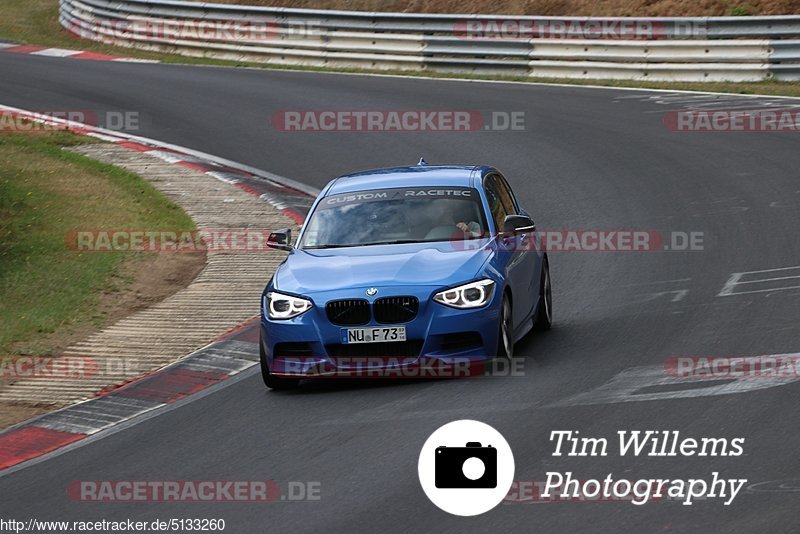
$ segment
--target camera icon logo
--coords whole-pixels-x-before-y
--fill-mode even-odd
[[[472,420],[459,420],[444,425],[431,434],[423,446],[419,456],[418,471],[421,485],[427,496],[436,506],[449,513],[461,516],[470,516],[482,514],[497,506],[508,494],[514,479],[514,463],[513,454],[507,442],[499,432],[487,424]]]
[[[495,488],[497,484],[497,450],[490,446],[482,447],[480,442],[468,442],[465,447],[453,447],[439,446],[435,452],[435,487],[440,488]]]

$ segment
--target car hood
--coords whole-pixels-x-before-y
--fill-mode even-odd
[[[298,294],[303,294],[347,288],[379,286],[385,287],[411,285],[417,286],[428,285],[443,286],[473,280],[492,252],[490,240],[464,241],[464,248],[449,242],[388,245],[331,249],[327,250],[294,250],[275,274],[274,283],[276,289]]]

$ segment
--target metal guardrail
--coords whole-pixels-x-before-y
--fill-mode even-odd
[[[667,18],[510,17],[486,15],[443,15],[296,9],[193,2],[178,0],[60,0],[60,23],[79,37],[118,45],[195,56],[286,65],[393,70],[407,70],[565,78],[683,81],[758,81],[766,79],[800,80],[800,16]]]

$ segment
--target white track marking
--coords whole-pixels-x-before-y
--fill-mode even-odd
[[[687,289],[681,289],[677,290],[666,292],[667,293],[675,294],[671,302],[678,302],[684,299],[688,294],[689,290]]]
[[[626,369],[595,389],[552,403],[550,407],[559,407],[646,401],[669,400],[737,394],[785,385],[798,381],[800,378],[770,378],[760,377],[725,379],[716,378],[678,377],[668,374],[664,365],[652,365]],[[672,387],[676,385],[686,385],[688,388],[659,392],[639,393],[646,388],[659,387]],[[769,355],[768,357],[797,356],[796,354]],[[697,387],[705,381],[712,385]],[[719,384],[722,379],[726,383]]]
[[[239,179],[231,178],[228,174],[220,172],[214,171],[209,171],[205,174],[207,174],[225,183],[234,185],[241,182]]]
[[[682,282],[687,282],[693,280],[690,278],[683,278],[681,279],[666,280],[654,281],[642,282],[630,284],[626,284],[622,287],[630,287],[651,285],[662,284],[668,284]]]
[[[643,113],[662,113],[669,111],[706,110],[721,109],[725,110],[738,109],[750,109],[755,111],[770,108],[790,109],[800,107],[800,103],[792,97],[721,94],[717,93],[711,94],[704,93],[700,94],[680,94],[671,94],[635,95],[618,97],[614,100],[634,99],[663,106],[685,106],[681,108],[675,107],[657,110],[648,110]]]
[[[735,273],[733,272],[717,296],[721,297],[760,293],[771,293],[781,291],[800,289],[800,285],[792,285],[773,287],[762,289],[749,289],[754,284],[776,282],[800,279],[800,266],[777,268]],[[744,279],[750,275],[760,275],[774,273],[782,273],[788,271],[796,271],[798,275],[778,276],[771,276],[766,278]],[[746,291],[736,291],[737,287],[745,285],[748,285]]]
[[[668,297],[672,295],[670,302],[674,303],[683,300],[688,295],[689,291],[688,289],[677,289],[679,290],[662,291],[638,295],[632,301],[632,303],[642,303],[654,301],[664,297]]]
[[[669,301],[673,303],[682,301],[689,293],[689,289],[682,288],[672,290],[666,289],[659,291],[635,295],[630,303],[642,303],[654,301],[663,297],[673,296]],[[669,285],[690,282],[691,278],[654,281],[629,284],[626,284],[622,287],[641,287],[646,286]]]
[[[116,143],[120,141],[120,138],[102,134],[97,133],[93,133],[89,135],[95,138],[109,142]]]
[[[752,280],[742,281],[738,282],[739,285],[744,284],[748,284],[764,282],[768,282],[784,280],[791,279],[796,279],[800,278],[800,275],[796,276],[791,276],[771,278],[764,279],[758,280]]]
[[[182,155],[166,151],[156,150],[152,150],[147,152],[148,155],[155,157],[164,161],[168,163],[177,163],[181,162],[186,161],[186,157]]]
[[[82,51],[71,50],[55,48],[49,48],[41,50],[30,53],[32,55],[52,57],[69,57],[77,55],[83,53]]]
[[[720,297],[732,295],[734,289],[738,282],[745,273],[733,273],[728,280],[720,292],[717,296]]]
[[[115,62],[134,63],[155,64],[160,63],[160,61],[158,60],[135,58],[122,57],[124,58],[116,58],[109,60]]]
[[[772,108],[781,110],[786,109],[794,109],[800,107],[800,104],[791,103],[787,103],[781,106],[776,106],[771,102],[743,102],[739,104],[732,104],[722,105],[726,102],[721,101],[719,102],[711,103],[700,105],[689,105],[683,108],[672,108],[644,111],[643,114],[662,114],[668,112],[703,111],[731,111],[735,110],[746,111],[756,114]]]
[[[769,269],[762,270],[750,271],[741,274],[752,274],[767,273],[783,271],[790,270],[796,270],[800,271],[800,266],[794,266],[790,267],[785,267]]]
[[[795,286],[791,286],[776,288],[763,289],[757,290],[743,291],[731,294],[732,296],[749,294],[760,293],[773,293],[781,291],[786,291],[791,290],[800,289],[800,285]],[[726,296],[731,296],[730,294]]]

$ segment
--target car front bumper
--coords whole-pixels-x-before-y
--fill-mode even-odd
[[[297,377],[356,376],[376,377],[381,376],[458,376],[473,374],[485,363],[495,358],[498,342],[500,309],[502,300],[502,288],[496,286],[491,301],[483,308],[463,310],[448,307],[432,300],[433,295],[442,287],[393,287],[382,290],[378,297],[365,297],[365,288],[355,288],[345,291],[339,290],[312,295],[313,308],[299,316],[289,320],[271,320],[261,310],[261,345],[272,375]],[[373,317],[367,324],[354,326],[340,326],[331,323],[327,316],[325,306],[331,300],[365,298],[371,303],[376,299],[394,296],[415,296],[419,301],[419,308],[415,317],[406,323],[378,324]],[[342,329],[386,326],[406,326],[406,342],[342,344]]]

